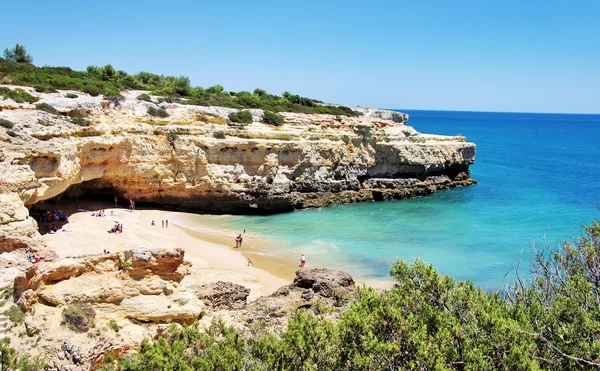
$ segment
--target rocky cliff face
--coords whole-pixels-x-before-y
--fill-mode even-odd
[[[64,97],[65,92],[46,94],[37,93],[30,88],[22,88],[60,112],[53,114],[36,109],[35,105],[0,99],[0,117],[15,123],[13,128],[0,128],[0,178],[1,202],[11,204],[10,211],[0,214],[0,251],[8,250],[16,244],[36,239],[23,208],[57,196],[66,197],[91,192],[111,198],[115,196],[173,208],[215,213],[270,213],[342,203],[399,198],[430,194],[438,189],[472,184],[468,166],[474,162],[475,146],[460,135],[452,137],[421,134],[403,123],[408,117],[404,114],[360,108],[361,117],[284,113],[285,124],[277,128],[259,123],[262,110],[252,110],[255,122],[246,126],[227,125],[227,115],[234,109],[161,103],[170,115],[166,118],[153,117],[147,114],[148,107],[157,107],[156,103],[137,100],[138,91],[125,92],[123,100],[106,100],[81,94],[73,99]],[[17,227],[27,231],[16,241],[5,238]],[[81,126],[72,122],[72,117],[84,117],[90,126]]]

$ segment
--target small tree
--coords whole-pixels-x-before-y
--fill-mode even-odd
[[[19,63],[33,63],[33,57],[28,54],[24,46],[17,44],[13,49],[8,49],[8,48],[4,50],[4,58],[9,61]]]

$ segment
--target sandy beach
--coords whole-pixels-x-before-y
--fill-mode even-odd
[[[244,247],[235,250],[234,234],[230,238],[230,247],[225,240],[223,231],[216,231],[212,234],[205,230],[199,232],[177,225],[172,220],[167,227],[162,227],[162,220],[168,220],[170,211],[152,210],[148,209],[131,211],[122,207],[104,208],[106,204],[82,200],[72,202],[63,200],[60,204],[61,210],[70,216],[68,223],[57,224],[61,229],[53,234],[46,232],[52,223],[40,223],[40,230],[43,234],[42,238],[50,249],[54,250],[61,258],[89,254],[100,254],[104,251],[117,252],[127,249],[140,247],[149,248],[182,248],[185,252],[185,260],[192,263],[191,274],[182,281],[182,285],[204,284],[219,281],[228,281],[243,285],[251,289],[250,300],[263,295],[268,295],[280,287],[290,283],[293,278],[296,267],[287,267],[252,253],[244,251]],[[117,222],[123,223],[123,234],[107,233]],[[103,208],[106,216],[102,217],[92,216],[92,213]],[[247,257],[251,257],[255,266],[248,266]],[[77,211],[77,206],[90,211]],[[47,204],[48,209],[54,208]]]

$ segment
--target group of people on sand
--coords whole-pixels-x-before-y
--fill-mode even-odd
[[[123,224],[118,222],[116,222],[114,227],[110,230],[109,229],[108,233],[122,233],[123,231]]]
[[[96,212],[92,212],[91,216],[100,217],[105,217],[106,215],[105,210],[100,210]],[[110,214],[111,216],[113,215],[113,211],[111,210]]]
[[[169,221],[167,220],[161,220],[162,228],[168,228],[169,224]],[[152,220],[151,225],[151,226],[155,226],[156,225],[154,221],[155,220]]]
[[[46,211],[45,215],[41,216],[41,221],[45,222],[60,221],[68,221],[68,216],[64,215],[62,211],[60,210],[53,209],[53,210]]]
[[[32,254],[28,256],[28,260],[32,263],[37,263],[41,261],[41,258],[33,254]]]

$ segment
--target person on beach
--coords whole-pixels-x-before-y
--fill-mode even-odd
[[[165,220],[165,226],[167,229],[169,224],[168,220]]]
[[[132,210],[132,212],[135,208],[135,202],[131,199],[129,200],[130,202],[129,210]]]
[[[115,208],[119,207],[118,206],[118,197],[115,196],[114,200],[115,202]]]
[[[151,226],[155,226],[155,224],[154,220],[152,220],[151,225]]]
[[[162,226],[160,227],[164,228],[165,226],[165,220],[161,220],[161,221]]]
[[[253,263],[250,257],[247,257],[247,262],[248,262],[247,266],[253,266]]]
[[[304,254],[302,254],[300,261],[300,267],[304,267],[306,263],[306,258]]]

